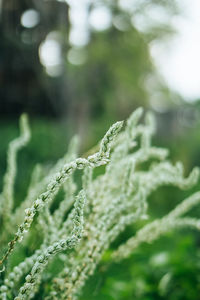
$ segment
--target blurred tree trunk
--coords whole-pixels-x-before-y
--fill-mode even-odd
[[[61,44],[63,60],[66,55],[66,50],[68,47],[68,36],[69,28],[68,5],[63,2],[59,2],[55,0],[47,1],[7,0],[3,0],[1,4],[0,27],[0,36],[1,40],[0,51],[0,97],[1,101],[0,110],[0,114],[15,115],[19,115],[22,111],[26,111],[32,114],[38,115],[59,116],[63,114],[67,109],[66,98],[67,93],[66,74],[57,78],[51,78],[46,75],[40,62],[38,50],[41,43],[51,31],[59,31],[62,36]],[[24,28],[21,24],[21,16],[27,9],[34,9],[40,14],[40,22],[35,28]],[[24,41],[25,36],[28,41]],[[69,102],[69,97],[67,99]]]

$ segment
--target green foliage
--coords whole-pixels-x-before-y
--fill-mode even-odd
[[[168,213],[154,220],[149,214],[147,200],[151,194],[161,186],[171,185],[184,190],[194,186],[199,178],[199,169],[195,167],[188,177],[184,177],[183,166],[180,162],[173,164],[167,159],[168,151],[151,145],[151,140],[156,128],[154,118],[150,113],[146,114],[144,124],[138,124],[143,110],[139,108],[131,115],[122,131],[123,122],[116,122],[107,132],[98,147],[99,151],[84,158],[77,158],[77,138],[73,139],[65,156],[49,169],[37,165],[33,172],[25,199],[15,208],[13,204],[14,198],[14,181],[16,174],[16,158],[17,150],[29,140],[29,129],[26,118],[22,117],[21,136],[12,143],[8,152],[8,165],[0,201],[1,233],[1,286],[0,291],[1,299],[55,299],[82,299],[81,293],[84,286],[87,295],[87,281],[94,273],[99,264],[99,273],[108,274],[121,268],[119,262],[123,259],[129,259],[133,252],[139,258],[136,266],[121,274],[113,280],[111,276],[105,279],[104,290],[95,296],[95,291],[90,290],[95,299],[108,299],[131,299],[132,295],[137,299],[152,299],[170,295],[172,289],[181,300],[178,290],[173,285],[173,278],[180,275],[176,270],[170,270],[169,261],[173,262],[175,255],[169,254],[170,247],[166,244],[160,254],[157,250],[145,265],[141,253],[147,252],[150,247],[146,245],[141,250],[141,244],[153,242],[174,229],[185,228],[200,229],[200,220],[194,217],[184,216],[188,212],[200,202],[200,192],[193,193]],[[153,267],[156,271],[154,275],[148,282],[144,280],[144,276],[149,277],[149,271]],[[79,170],[83,170],[81,184],[77,184],[77,178]],[[183,244],[180,261],[186,256]],[[182,273],[187,272],[187,267],[178,269]],[[153,280],[160,281],[156,289]],[[108,287],[112,287],[112,291],[107,293]],[[113,265],[113,271],[109,271],[109,267]],[[96,168],[100,168],[100,172],[96,172]],[[13,234],[12,240],[7,244]],[[164,266],[158,270],[158,266]]]

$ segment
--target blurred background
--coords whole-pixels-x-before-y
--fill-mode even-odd
[[[173,0],[95,0],[62,0],[0,0],[0,134],[1,138],[0,157],[0,175],[2,179],[6,166],[6,151],[9,141],[18,134],[18,120],[21,113],[25,112],[29,113],[32,132],[32,139],[28,147],[19,154],[19,168],[16,187],[16,195],[19,200],[25,195],[31,172],[36,162],[48,164],[57,160],[66,150],[70,138],[75,134],[79,134],[81,138],[80,155],[96,144],[113,122],[127,118],[133,110],[140,106],[155,113],[158,124],[158,132],[155,138],[156,145],[170,148],[172,161],[182,160],[185,166],[187,174],[194,165],[200,166],[200,52],[200,2],[196,0],[177,1]],[[199,235],[188,230],[162,238],[153,245],[142,245],[130,259],[119,265],[110,265],[106,255],[102,265],[98,268],[96,276],[86,286],[82,299],[147,299],[199,299],[200,285],[200,240]],[[150,198],[150,211],[152,218],[160,216],[172,209],[188,192],[180,192],[173,188],[162,188]],[[196,209],[193,213],[199,216],[200,209]]]

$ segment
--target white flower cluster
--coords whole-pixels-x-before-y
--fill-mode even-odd
[[[68,152],[46,175],[41,166],[37,166],[34,170],[25,201],[13,212],[14,181],[16,174],[16,151],[28,142],[30,135],[26,117],[22,117],[22,125],[21,136],[10,144],[8,154],[8,167],[5,177],[3,191],[0,198],[1,235],[0,240],[4,254],[0,262],[2,270],[2,280],[0,290],[0,299],[31,299],[37,296],[37,291],[44,283],[44,275],[49,263],[62,261],[62,269],[51,276],[50,290],[44,292],[44,299],[77,299],[88,277],[92,275],[102,256],[116,238],[127,226],[140,220],[148,218],[148,204],[147,200],[150,194],[160,186],[167,185],[177,186],[181,189],[187,189],[196,184],[199,177],[199,169],[195,168],[186,179],[183,174],[183,167],[180,162],[173,164],[167,160],[168,150],[151,146],[151,140],[155,130],[155,121],[151,113],[146,115],[144,125],[137,124],[142,115],[142,109],[138,108],[129,118],[122,132],[123,122],[118,122],[111,127],[101,141],[98,152],[85,158],[77,158],[77,138],[73,139]],[[200,202],[200,191],[185,200],[166,216],[149,223],[142,228],[131,238],[112,253],[111,259],[118,261],[128,256],[143,242],[152,242],[161,235],[174,228],[189,227],[200,229],[200,219],[182,216]],[[7,263],[13,250],[28,233],[21,246],[28,247],[28,241],[38,230],[43,238],[38,248],[36,248],[30,257],[25,257],[25,259],[12,269]],[[74,180],[75,170],[83,170],[81,190],[77,193],[78,188]],[[21,223],[13,238],[5,251],[6,233],[11,234],[16,226]],[[59,190],[63,190],[63,198],[52,212],[51,206],[56,203],[56,196]],[[94,176],[93,169],[106,164],[101,175]],[[148,170],[143,170],[142,163],[148,163]],[[24,277],[24,283],[20,286]]]
[[[4,182],[0,206],[1,217],[4,218],[4,223],[9,222],[11,217],[11,212],[13,207],[14,199],[14,183],[16,175],[16,158],[18,151],[22,148],[29,142],[30,138],[30,131],[29,129],[27,115],[23,114],[21,117],[20,122],[20,136],[14,140],[10,142],[8,149],[7,160],[7,169],[4,178]],[[4,226],[6,226],[5,223]]]

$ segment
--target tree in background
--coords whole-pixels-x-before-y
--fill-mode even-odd
[[[0,30],[1,45],[0,48],[0,90],[1,106],[0,113],[10,115],[20,114],[25,110],[31,114],[42,115],[60,115],[61,107],[63,108],[62,98],[59,91],[59,84],[56,80],[50,81],[44,72],[39,57],[39,47],[49,33],[55,30],[62,32],[66,35],[69,29],[68,20],[68,4],[56,1],[25,1],[27,0],[7,1],[1,1]],[[65,39],[62,39],[61,43],[63,50],[66,46]]]
[[[89,119],[105,120],[109,115],[110,123],[115,119],[127,116],[132,109],[141,104],[148,106],[151,93],[153,89],[162,90],[165,94],[167,89],[157,75],[149,51],[149,46],[153,41],[172,35],[168,22],[171,17],[178,13],[174,0],[168,1],[88,1],[78,1],[78,3],[52,0],[34,1],[2,1],[0,25],[1,45],[0,49],[1,55],[0,67],[1,71],[1,113],[18,114],[25,110],[32,114],[38,115],[63,116],[78,123],[84,124]],[[78,23],[82,26],[76,43],[72,38],[74,28]],[[81,44],[82,34],[87,34],[87,40]],[[95,23],[100,16],[102,17],[99,28]],[[103,27],[101,23],[107,19],[107,24]],[[85,15],[85,23],[80,21]]]

